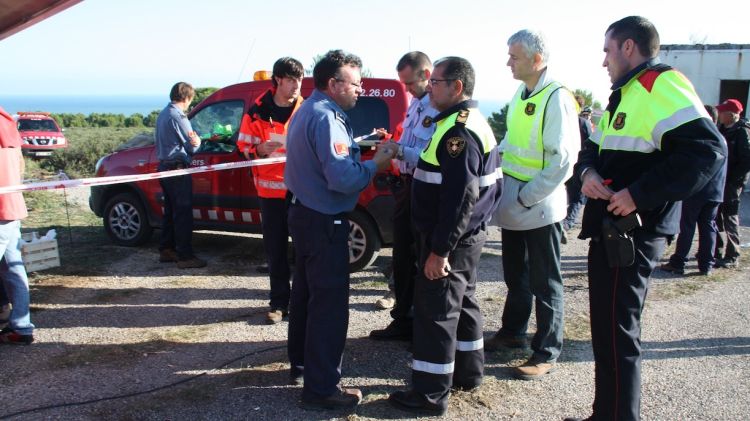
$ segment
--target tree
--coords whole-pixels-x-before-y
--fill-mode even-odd
[[[195,97],[192,104],[196,105],[219,89],[218,88],[212,87],[200,87],[195,89]]]
[[[314,67],[324,56],[324,54],[318,54],[312,58],[312,63],[310,67],[305,69],[305,76],[312,76]],[[374,73],[368,68],[365,67],[361,69],[361,78],[372,78]]]
[[[489,118],[488,117],[488,122],[493,132],[498,143],[504,138],[507,131],[507,116],[509,105],[510,104],[506,104],[499,112],[493,112]]]
[[[154,110],[145,117],[144,116],[143,122],[145,126],[150,127],[155,127],[156,125],[156,121],[160,113],[160,111],[158,110]]]
[[[585,100],[584,106],[590,106],[594,109],[601,110],[602,106],[600,102],[593,99],[593,92],[581,89],[576,89],[572,92],[574,96],[581,95]]]

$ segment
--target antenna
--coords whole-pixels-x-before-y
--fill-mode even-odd
[[[241,82],[242,75],[245,69],[250,56],[253,50],[256,41],[255,37],[252,42],[244,62],[242,66],[239,74],[237,79],[237,83]]]

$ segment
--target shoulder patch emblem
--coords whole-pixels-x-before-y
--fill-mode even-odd
[[[337,156],[348,156],[349,154],[349,148],[348,144],[340,142],[335,142],[334,145],[334,151]]]
[[[456,123],[463,124],[467,122],[469,115],[469,110],[463,109],[458,111],[458,115],[456,119]]]
[[[453,137],[448,139],[446,143],[446,147],[449,155],[454,158],[461,154],[464,149],[466,144],[466,140],[460,137]]]
[[[526,106],[524,111],[526,112],[524,113],[530,116],[534,114],[535,112],[536,104],[529,102]]]
[[[432,125],[433,121],[432,117],[428,116],[425,116],[422,122],[422,126],[426,128],[428,128]]]
[[[627,114],[623,112],[619,112],[616,117],[614,122],[613,123],[613,128],[617,130],[619,130],[623,128],[625,124],[626,115]]]

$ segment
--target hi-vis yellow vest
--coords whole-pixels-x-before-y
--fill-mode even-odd
[[[420,156],[421,160],[439,169],[440,164],[437,158],[437,149],[440,141],[448,130],[455,126],[458,118],[464,113],[469,114],[464,126],[473,133],[480,139],[485,156],[495,151],[496,141],[491,128],[488,123],[477,109],[470,109],[466,110],[461,110],[454,113],[436,123],[436,129],[428,145],[422,152]],[[442,175],[439,171],[430,171],[417,165],[413,178],[431,184],[442,184]],[[483,174],[480,180],[480,188],[494,184],[498,178],[498,174],[493,170],[491,174]]]
[[[525,89],[524,83],[520,86],[511,103],[513,107],[509,108],[507,117],[508,127],[508,132],[506,140],[503,145],[502,172],[523,181],[529,181],[543,169],[545,164],[544,157],[542,133],[547,102],[554,92],[562,88],[561,84],[553,81],[540,91],[526,99],[522,99],[522,95]]]
[[[606,109],[599,123],[598,130],[591,136],[591,140],[598,145],[600,151],[604,149],[648,153],[662,149],[662,138],[665,133],[688,122],[701,118],[710,118],[689,80],[679,72],[670,68],[666,70],[647,69],[626,83],[621,89],[621,101],[614,112]]]

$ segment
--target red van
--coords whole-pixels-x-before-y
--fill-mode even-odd
[[[193,204],[194,230],[204,229],[261,233],[260,208],[250,167],[193,174]],[[240,121],[257,96],[271,87],[271,81],[265,80],[236,84],[218,90],[192,109],[188,114],[193,128],[203,139],[210,138],[193,157],[191,166],[199,166],[244,160],[236,145]],[[161,226],[163,198],[158,179],[138,182],[91,187],[90,206],[96,215],[102,217],[105,230],[115,244],[130,246],[142,244],[149,240],[153,229]],[[356,208],[350,215],[350,268],[355,271],[370,265],[377,256],[381,246],[391,243],[393,202],[386,173],[379,173],[360,195]],[[364,92],[353,109],[348,111],[356,137],[370,134],[374,128],[386,128],[391,133],[404,118],[408,103],[406,91],[400,81],[388,79],[363,78]],[[96,176],[109,176],[156,172],[157,162],[153,135],[141,135],[132,139],[115,152],[100,159],[96,167]],[[370,159],[374,153],[372,149],[374,142],[361,141],[362,159]],[[313,92],[312,78],[304,78],[302,85],[302,94],[305,98]]]

